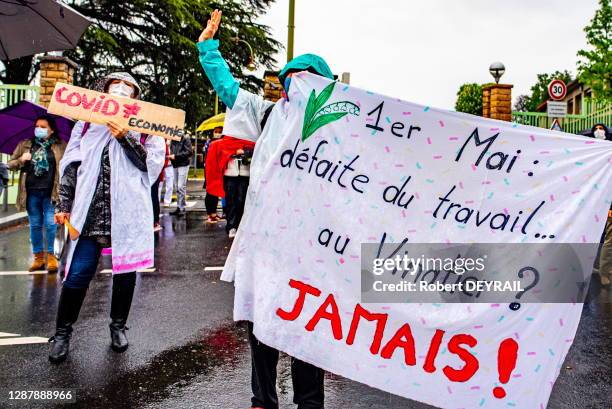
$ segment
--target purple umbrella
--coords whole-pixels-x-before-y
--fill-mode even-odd
[[[20,141],[34,137],[35,120],[39,116],[48,114],[45,108],[25,100],[23,100],[0,111],[0,152],[10,154],[11,155]],[[59,137],[66,142],[69,140],[74,122],[66,118],[54,115],[50,115],[55,119],[58,129]]]

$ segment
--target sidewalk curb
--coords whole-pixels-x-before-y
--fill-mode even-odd
[[[27,221],[28,217],[26,212],[18,212],[20,213],[16,213],[9,216],[3,217],[0,218],[0,229],[2,229],[20,224]]]

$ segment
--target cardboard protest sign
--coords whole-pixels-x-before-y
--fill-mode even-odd
[[[185,111],[134,99],[120,97],[63,83],[57,83],[47,112],[92,123],[106,124],[110,119],[126,128],[142,133],[161,136],[167,139],[178,140],[184,135]]]
[[[577,329],[582,309],[582,303],[525,303],[518,309],[509,309],[509,303],[362,303],[361,298],[361,243],[598,243],[610,205],[612,145],[608,142],[431,108],[372,93],[302,72],[293,77],[288,100],[277,103],[255,148],[247,208],[223,274],[235,275],[234,319],[253,320],[255,336],[262,342],[321,368],[396,394],[444,408],[544,408]]]

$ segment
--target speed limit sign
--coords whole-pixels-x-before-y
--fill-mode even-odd
[[[551,99],[556,100],[562,100],[566,96],[567,90],[566,84],[561,80],[555,79],[550,82],[548,86],[548,92]]]

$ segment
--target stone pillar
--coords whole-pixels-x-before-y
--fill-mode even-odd
[[[490,118],[490,98],[491,92],[490,88],[483,87],[482,106],[483,104],[482,112],[482,116],[486,118]]]
[[[282,87],[278,78],[279,71],[266,71],[264,74],[264,99],[274,102],[278,101],[282,96]]]
[[[77,64],[68,58],[61,56],[52,56],[48,55],[40,58],[40,94],[39,101],[40,105],[47,107],[51,99],[55,85],[58,82],[72,84],[74,79],[74,74]]]
[[[491,84],[483,86],[483,116],[489,118],[507,121],[511,121],[512,117],[511,103],[512,101],[511,90],[514,85],[504,84]]]

